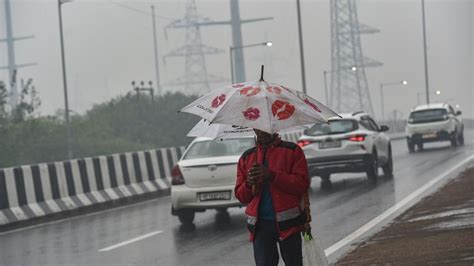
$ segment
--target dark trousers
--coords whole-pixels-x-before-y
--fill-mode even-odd
[[[257,266],[277,266],[279,259],[277,244],[278,242],[281,255],[286,266],[302,266],[302,245],[301,234],[297,233],[282,241],[279,240],[278,232],[274,221],[259,220],[257,224],[253,244],[255,262]]]

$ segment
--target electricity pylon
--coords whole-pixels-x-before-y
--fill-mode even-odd
[[[379,32],[379,30],[364,24],[359,24],[355,0],[331,0],[330,12],[331,20],[331,56],[332,66],[330,102],[330,106],[339,112],[344,112],[365,111],[373,114],[373,109],[371,101],[365,69],[367,67],[377,67],[382,65],[382,63],[372,59],[363,56],[362,47],[360,37],[361,34],[371,34]]]

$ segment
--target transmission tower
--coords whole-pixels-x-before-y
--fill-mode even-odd
[[[209,82],[222,81],[224,80],[214,75],[208,74],[205,61],[205,55],[221,53],[225,52],[221,49],[205,45],[202,42],[200,30],[200,25],[211,21],[209,18],[203,17],[198,14],[195,0],[187,0],[186,5],[185,17],[183,19],[175,20],[164,29],[169,29],[186,28],[186,44],[183,46],[165,55],[165,58],[170,57],[185,57],[185,75],[179,78],[174,82],[167,84],[170,85],[184,85],[185,93],[194,93],[201,94],[210,90]]]
[[[191,16],[186,16],[185,19],[175,21],[166,28],[186,28],[188,33],[189,28],[199,30],[200,27],[207,26],[211,26],[230,25],[232,34],[232,47],[243,47],[243,40],[241,28],[242,24],[246,24],[263,21],[272,20],[274,17],[268,17],[245,19],[240,18],[239,0],[229,0],[230,6],[231,19],[223,21],[214,21],[208,18],[197,15],[195,0],[188,0],[186,11],[193,11],[194,13],[190,12]],[[236,82],[242,82],[246,81],[245,74],[244,53],[242,49],[234,49],[234,55]],[[200,50],[195,48],[191,49],[190,47],[196,46],[197,42],[189,43],[187,38],[187,45],[176,50],[164,57],[175,56],[186,56],[185,51],[189,51]],[[221,53],[222,50],[215,48],[202,45],[200,41],[200,33],[199,36],[199,43],[208,54]],[[218,82],[227,81],[223,78],[208,74],[207,73],[207,85],[211,82]],[[178,81],[169,85],[190,84],[182,81],[188,81],[189,76],[186,76],[177,80]],[[186,71],[188,68],[188,64],[186,64]],[[190,51],[189,55],[193,55]],[[188,61],[193,62],[193,59]],[[203,68],[205,69],[205,64]]]
[[[369,26],[359,23],[358,18],[355,0],[331,0],[330,12],[331,18],[331,56],[332,66],[330,102],[330,106],[339,112],[350,112],[362,110],[373,114],[373,109],[370,96],[365,69],[367,67],[377,67],[382,65],[382,63],[364,56],[363,55],[360,37],[361,34],[370,34],[379,32],[379,30]]]
[[[33,66],[37,63],[16,64],[15,57],[14,42],[16,41],[34,38],[34,36],[30,36],[16,37],[13,36],[12,17],[11,12],[10,0],[4,0],[5,10],[6,38],[0,39],[0,43],[5,42],[7,46],[8,60],[8,66],[0,66],[0,70],[9,70],[10,95],[10,104],[11,108],[15,108],[18,102],[17,79],[17,69],[21,67]]]

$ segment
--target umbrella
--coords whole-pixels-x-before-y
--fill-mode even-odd
[[[270,133],[275,133],[281,130],[301,125],[305,125],[318,122],[327,122],[328,118],[338,116],[338,114],[311,97],[299,91],[293,90],[281,85],[265,81],[263,78],[263,67],[262,65],[261,80],[254,82],[247,82],[232,85],[213,90],[199,98],[180,110],[181,112],[185,112],[197,115],[212,123],[232,125],[243,127],[255,128]]]
[[[251,128],[255,128],[270,133],[275,133],[281,130],[297,126],[301,126],[317,122],[327,122],[327,119],[339,115],[335,112],[309,96],[301,92],[293,90],[281,85],[268,82],[263,79],[263,73],[264,67],[262,64],[260,81],[254,82],[248,82],[235,84],[214,90],[204,95],[180,110],[181,112],[185,112],[197,115],[207,120],[211,124],[216,123]],[[256,187],[252,185],[252,193],[256,193]]]

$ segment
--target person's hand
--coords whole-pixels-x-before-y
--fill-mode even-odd
[[[258,184],[263,182],[263,179],[259,169],[259,167],[257,163],[254,163],[250,169],[249,170],[247,176],[247,182],[250,186],[254,186]]]
[[[263,183],[267,181],[271,181],[272,176],[270,171],[266,166],[257,164],[258,163],[254,163],[252,167],[249,169],[248,176],[248,181],[251,185]]]

